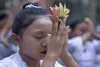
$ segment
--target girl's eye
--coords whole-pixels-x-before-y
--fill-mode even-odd
[[[45,35],[41,36],[33,36],[34,38],[39,39],[45,38],[49,35]]]
[[[37,39],[42,39],[44,37],[34,37]]]

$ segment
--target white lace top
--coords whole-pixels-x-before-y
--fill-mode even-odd
[[[0,61],[0,67],[28,67],[26,63],[24,62],[19,54],[20,53],[16,53],[12,55],[11,56],[4,59]],[[64,67],[62,66],[57,62],[56,61],[55,67]],[[43,61],[40,61],[41,64]]]

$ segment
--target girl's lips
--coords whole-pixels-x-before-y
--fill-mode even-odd
[[[47,51],[43,51],[39,53],[46,54],[47,52]]]

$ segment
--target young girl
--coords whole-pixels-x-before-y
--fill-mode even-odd
[[[22,10],[16,15],[12,28],[12,33],[13,31],[12,37],[14,41],[18,44],[19,44],[19,48],[20,48],[19,52],[15,54],[0,61],[0,67],[41,67],[63,67],[55,61],[58,59],[56,58],[60,57],[67,67],[78,67],[77,63],[76,63],[68,52],[67,40],[68,35],[67,32],[68,31],[64,24],[66,19],[64,20],[63,21],[57,18],[52,22],[46,11],[41,8],[37,3],[29,3],[25,5],[24,4],[23,10]],[[40,60],[44,60],[40,62]]]

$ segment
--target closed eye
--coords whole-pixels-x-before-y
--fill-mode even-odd
[[[42,39],[44,37],[34,37],[37,39]]]

